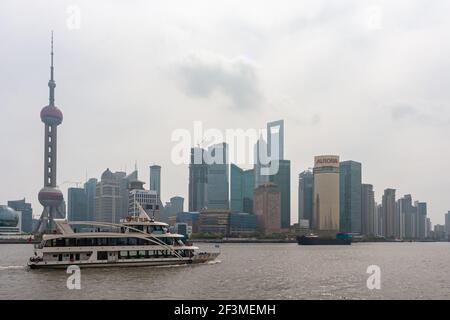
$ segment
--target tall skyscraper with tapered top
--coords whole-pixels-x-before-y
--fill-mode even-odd
[[[52,31],[51,44],[51,56],[50,79],[48,83],[49,91],[49,104],[41,110],[40,117],[45,126],[44,155],[44,186],[40,191],[38,195],[39,202],[43,205],[44,209],[35,229],[38,234],[50,232],[55,228],[53,220],[56,216],[61,216],[60,207],[64,200],[62,192],[57,187],[56,181],[57,175],[57,128],[62,122],[63,118],[63,114],[55,105],[55,90],[56,84],[54,78],[53,55],[53,33]]]

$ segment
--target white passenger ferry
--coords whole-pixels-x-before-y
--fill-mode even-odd
[[[70,265],[77,265],[81,267],[99,267],[152,266],[173,265],[208,262],[215,259],[219,254],[218,252],[198,252],[199,248],[188,244],[183,241],[184,235],[170,233],[167,224],[154,221],[144,211],[139,215],[122,220],[120,224],[85,221],[68,222],[67,220],[54,220],[57,230],[52,234],[44,234],[41,243],[35,245],[34,256],[29,259],[28,264],[29,268],[65,268]],[[77,228],[84,225],[96,228],[90,231],[77,232]]]

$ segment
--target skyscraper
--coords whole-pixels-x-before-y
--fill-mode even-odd
[[[140,216],[141,208],[146,212],[149,217],[153,217],[156,214],[158,214],[160,209],[159,204],[159,196],[155,190],[145,190],[143,186],[144,182],[134,179],[135,180],[130,180],[128,190],[129,190],[128,197],[128,216]]]
[[[94,218],[95,208],[95,195],[97,183],[97,179],[93,178],[90,178],[84,185],[87,201],[87,220],[91,222]]]
[[[89,221],[88,209],[87,211],[88,203],[87,196],[86,192],[84,188],[68,188],[68,221]]]
[[[376,234],[376,214],[375,199],[374,194],[373,185],[367,184],[362,184],[361,191],[361,223],[362,227],[361,230],[362,234],[366,235],[375,236]]]
[[[340,178],[339,173],[339,156],[315,156],[314,177],[313,220],[313,229],[326,233],[331,235],[339,231],[340,217],[339,210],[340,212],[339,200],[340,202],[339,182]]]
[[[264,172],[268,169],[269,160],[267,148],[267,143],[261,135],[254,147],[254,187],[256,188],[261,185],[269,182],[269,176],[267,172]]]
[[[383,217],[383,235],[387,238],[395,238],[395,227],[396,205],[396,194],[395,196],[396,190],[394,189],[385,189],[382,199]]]
[[[361,163],[353,161],[345,161],[340,163],[340,232],[357,233],[361,233],[362,229],[361,218],[361,198],[362,184]]]
[[[243,212],[243,189],[244,175],[244,171],[235,164],[230,164],[230,177],[231,175],[230,182],[230,202],[231,212]]]
[[[277,160],[284,160],[284,120],[280,120],[267,123],[267,144],[268,154],[272,161]]]
[[[156,191],[160,198],[161,198],[161,166],[157,165],[154,165],[150,166],[150,182],[149,189],[155,191]]]
[[[277,185],[279,188],[281,196],[281,226],[284,230],[290,227],[291,192],[290,175],[290,160],[272,160],[274,161],[278,161],[278,170],[276,174],[269,176],[269,181]]]
[[[24,198],[23,200],[18,200],[8,201],[7,206],[13,209],[22,213],[21,218],[21,224],[22,232],[31,233],[32,231],[32,219],[33,221],[32,212],[32,208],[31,203],[27,203]]]
[[[423,240],[425,239],[426,233],[426,228],[427,208],[427,204],[426,202],[422,202],[416,201],[415,205],[417,209],[416,221],[416,239]]]
[[[213,163],[208,163],[207,182],[207,200],[206,204],[208,209],[229,209],[229,176],[228,151],[227,143],[221,143],[208,147],[208,155],[214,160]]]
[[[254,213],[257,215],[258,229],[267,234],[270,233],[276,233],[281,231],[281,194],[277,185],[269,182],[260,186],[255,189],[254,194]]]
[[[250,169],[248,170],[244,170],[243,177],[243,212],[248,213],[253,213],[253,193],[255,188],[254,181],[254,169]]]
[[[298,202],[298,221],[303,220],[308,220],[310,226],[312,225],[313,211],[313,204],[314,182],[314,176],[312,171],[308,170],[300,173],[299,176]]]
[[[54,80],[53,53],[53,33],[52,31],[51,50],[51,56],[50,79],[48,83],[49,91],[49,105],[42,109],[40,115],[42,121],[45,125],[44,168],[44,186],[40,191],[38,195],[39,202],[43,205],[44,209],[42,214],[36,226],[36,232],[40,234],[53,231],[55,227],[53,221],[54,218],[61,214],[60,209],[61,204],[64,200],[62,192],[57,187],[56,181],[57,165],[57,127],[63,122],[63,116],[61,110],[55,106],[55,90],[56,84]]]
[[[404,196],[398,200],[398,211],[397,209],[398,214],[396,218],[397,222],[396,224],[401,229],[396,232],[396,236],[401,239],[405,238],[406,239],[416,239],[416,222],[417,208],[413,204],[412,200],[412,196],[409,194]]]
[[[208,166],[204,159],[205,150],[201,148],[191,148],[191,159],[189,167],[189,212],[197,212],[205,208],[206,208],[207,191],[208,173]]]
[[[122,209],[122,202],[120,189],[119,182],[117,176],[108,169],[102,173],[102,175],[100,180],[97,185],[96,190],[95,205],[96,207],[94,217],[94,221],[103,222],[118,223],[123,216]]]
[[[445,227],[446,233],[448,238],[450,239],[450,211],[447,211],[449,212],[445,214]],[[428,220],[430,219],[428,218],[427,218]]]
[[[253,213],[253,203],[254,181],[254,169],[244,170],[240,168],[234,164],[230,164],[230,204],[231,212],[246,213]]]

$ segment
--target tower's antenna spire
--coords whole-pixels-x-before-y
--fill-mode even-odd
[[[50,79],[48,83],[49,89],[49,104],[50,106],[54,106],[54,93],[56,85],[55,81],[54,80],[54,71],[53,58],[54,54],[53,49],[53,29],[51,32],[51,65],[50,69],[51,69]]]

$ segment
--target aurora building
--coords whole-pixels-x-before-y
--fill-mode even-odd
[[[313,217],[313,221],[312,228],[319,232],[331,234],[339,232],[340,224],[340,199],[339,184],[340,180],[339,169],[339,156],[316,156],[315,161],[314,172],[313,170],[314,178]]]

